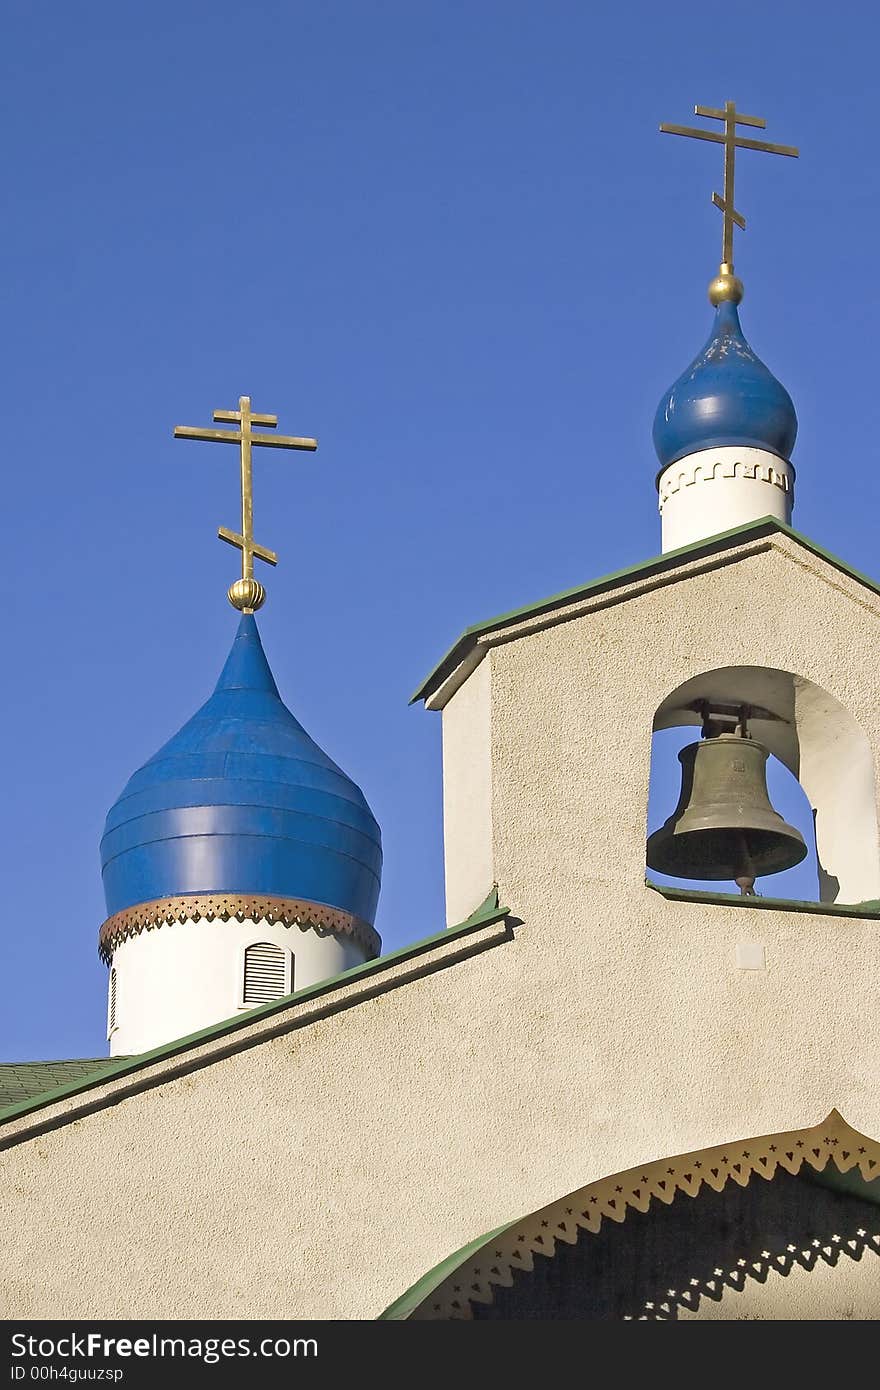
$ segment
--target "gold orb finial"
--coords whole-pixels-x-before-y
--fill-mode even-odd
[[[242,613],[252,613],[259,609],[264,604],[266,595],[264,587],[252,577],[237,579],[228,589],[227,596],[231,605]]]
[[[737,150],[745,149],[798,158],[799,149],[744,137],[736,132],[738,126],[765,129],[766,120],[737,112],[735,102],[727,101],[722,109],[694,106],[696,116],[723,123],[723,134],[714,130],[661,123],[660,132],[721,144],[724,149],[724,174],[723,195],[713,191],[712,202],[722,213],[722,253],[720,271],[710,284],[708,292],[711,303],[716,307],[724,302],[740,303],[743,296],[743,284],[733,272],[734,227],[745,230],[747,219],[735,208],[734,195],[735,159]]]
[[[744,293],[743,282],[734,274],[732,265],[723,261],[719,269],[719,273],[710,283],[708,289],[708,296],[712,305],[717,307],[720,303],[728,301],[737,304],[741,303]]]

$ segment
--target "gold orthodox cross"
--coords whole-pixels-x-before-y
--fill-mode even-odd
[[[314,451],[317,447],[317,440],[310,438],[254,433],[252,425],[277,428],[277,415],[252,413],[250,397],[241,396],[238,411],[218,410],[213,411],[213,421],[237,424],[237,429],[204,429],[176,425],[173,437],[239,445],[241,478],[241,530],[239,534],[221,526],[218,531],[219,538],[241,550],[243,575],[229,588],[228,597],[233,606],[245,613],[252,613],[265,602],[265,591],[254,577],[254,557],[274,566],[278,562],[276,553],[255,543],[253,533],[252,447],[258,446]]]
[[[660,125],[660,133],[669,133],[724,144],[724,173],[723,196],[713,191],[712,202],[723,213],[722,256],[721,274],[710,290],[710,296],[717,285],[719,297],[739,300],[742,296],[742,287],[733,274],[733,249],[734,225],[744,230],[746,226],[745,218],[736,210],[734,200],[735,154],[737,149],[749,149],[797,158],[799,149],[738,136],[736,129],[737,125],[765,129],[767,124],[764,119],[737,113],[734,102],[727,101],[723,110],[699,106],[695,106],[694,111],[697,116],[723,122],[725,133],[664,123]],[[725,280],[730,293],[722,293]]]

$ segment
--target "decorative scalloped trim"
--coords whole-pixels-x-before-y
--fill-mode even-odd
[[[535,1255],[552,1258],[559,1240],[573,1246],[582,1232],[597,1234],[605,1218],[622,1224],[630,1207],[645,1213],[654,1199],[669,1205],[680,1192],[695,1198],[704,1182],[719,1193],[731,1179],[744,1188],[755,1174],[770,1181],[779,1167],[797,1175],[804,1162],[821,1172],[831,1159],[842,1174],[856,1168],[867,1182],[880,1177],[880,1145],[853,1130],[835,1109],[825,1121],[812,1128],[745,1140],[649,1163],[602,1179],[560,1199],[516,1223],[486,1243],[435,1288],[409,1316],[416,1320],[470,1320],[473,1303],[492,1304],[496,1286],[511,1287],[516,1271],[533,1269]],[[721,1280],[735,1287],[741,1271]],[[813,1258],[825,1258],[821,1251],[813,1251]]]
[[[659,499],[661,511],[665,502],[683,486],[688,487],[699,481],[712,481],[719,477],[728,480],[737,477],[772,484],[787,493],[793,489],[788,469],[777,468],[770,464],[759,464],[751,462],[717,460],[711,463],[702,460],[684,467],[680,463],[671,465],[659,479]]]
[[[306,901],[267,896],[227,894],[196,895],[150,901],[116,913],[105,921],[99,932],[99,956],[108,965],[116,946],[144,931],[178,923],[219,920],[257,923],[262,920],[290,927],[350,935],[365,951],[369,960],[377,957],[381,950],[381,938],[365,920],[331,907]]]

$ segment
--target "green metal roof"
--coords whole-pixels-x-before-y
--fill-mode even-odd
[[[104,1057],[93,1059],[79,1059],[17,1063],[0,1063],[0,1113],[8,1108],[21,1106],[43,1093],[69,1087],[90,1077],[97,1072],[107,1070],[109,1059]]]
[[[444,682],[476,645],[479,637],[511,626],[527,618],[542,615],[587,597],[597,595],[638,579],[665,572],[697,558],[719,553],[745,541],[776,532],[789,537],[817,556],[879,595],[880,585],[853,568],[800,533],[773,517],[768,516],[747,524],[651,558],[537,602],[511,611],[467,628],[424,680],[411,698],[410,703],[429,698]]]
[[[485,1244],[509,1230],[514,1223],[510,1222],[493,1230],[470,1242],[453,1254],[447,1257],[430,1270],[379,1315],[378,1320],[407,1320],[410,1316],[442,1282]]]
[[[24,1074],[31,1068],[74,1069],[57,1076],[43,1074],[43,1086],[39,1091],[34,1083],[24,1096],[0,1100],[0,1125],[103,1083],[138,1071],[208,1042],[240,1031],[254,1022],[283,1012],[298,1002],[319,997],[348,982],[378,974],[399,963],[422,954],[434,946],[465,936],[481,927],[502,921],[510,915],[510,909],[499,904],[498,890],[494,887],[484,902],[463,922],[276,1000],[144,1053],[129,1057],[46,1063],[0,1064],[0,1069]]]

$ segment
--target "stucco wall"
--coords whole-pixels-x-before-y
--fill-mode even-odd
[[[757,661],[801,673],[833,693],[861,721],[877,754],[880,734],[876,689],[878,601],[854,583],[791,558],[775,545],[662,584],[494,649],[483,664],[491,673],[493,865],[503,899],[522,922],[507,942],[327,1016],[284,1034],[21,1143],[0,1155],[0,1199],[5,1246],[0,1317],[374,1317],[432,1265],[473,1237],[611,1171],[730,1139],[814,1124],[835,1105],[857,1130],[880,1136],[880,1092],[876,1072],[876,1002],[880,988],[880,923],[867,920],[666,900],[643,885],[651,719],[664,694],[702,668]],[[746,941],[765,946],[766,969],[738,970],[735,947]]]
[[[484,662],[457,691],[444,709],[442,732],[443,752],[444,859],[445,865],[447,924],[463,921],[482,901],[493,882],[492,842],[491,666]]]

